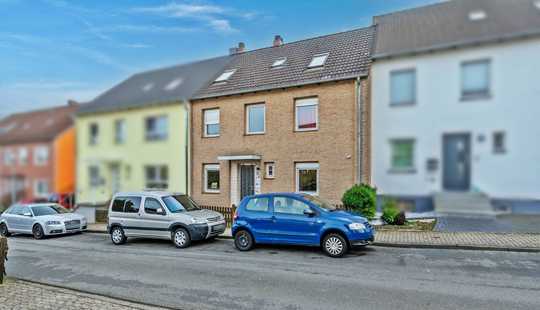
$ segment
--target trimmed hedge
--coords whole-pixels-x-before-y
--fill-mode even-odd
[[[0,284],[2,284],[5,273],[5,265],[4,265],[7,258],[8,246],[7,242],[7,238],[0,236]]]
[[[376,188],[373,187],[367,184],[356,184],[349,189],[345,192],[342,198],[342,202],[344,206],[348,209],[352,210],[359,213],[370,220],[374,218],[376,211]]]

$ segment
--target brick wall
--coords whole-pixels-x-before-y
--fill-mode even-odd
[[[213,205],[230,205],[230,162],[216,160],[221,155],[255,154],[263,156],[259,163],[262,176],[261,192],[295,191],[295,162],[319,162],[319,195],[337,203],[346,189],[356,182],[357,144],[356,123],[357,113],[356,82],[351,80],[306,86],[194,101],[192,105],[192,168],[191,193],[195,200],[202,204]],[[317,96],[319,100],[319,127],[318,131],[302,132],[295,132],[295,115],[294,110],[295,98]],[[245,135],[245,104],[266,103],[266,133],[262,135]],[[203,193],[203,164],[217,164],[220,163],[220,194]],[[203,109],[220,108],[220,137],[212,138],[203,138]],[[274,162],[276,166],[276,179],[264,179],[264,162]],[[369,108],[369,85],[363,79],[362,86],[365,106]],[[364,178],[369,178],[369,158],[364,159]],[[364,148],[369,147],[369,133],[364,125]],[[369,109],[364,109],[365,123],[369,118]],[[368,155],[370,150],[365,149],[363,154]]]

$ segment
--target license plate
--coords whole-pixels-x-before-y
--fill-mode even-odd
[[[212,226],[212,227],[211,231],[213,232],[220,231],[224,231],[225,229],[225,225],[223,224],[218,225]]]

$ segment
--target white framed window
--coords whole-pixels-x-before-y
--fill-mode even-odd
[[[220,110],[218,109],[208,109],[203,111],[204,117],[203,115],[204,121],[204,137],[216,137],[220,135]]]
[[[391,71],[390,75],[390,104],[394,106],[401,105],[410,105],[415,103],[416,99],[416,69],[408,69],[404,70]]]
[[[491,63],[489,59],[480,60],[464,62],[461,64],[462,86],[462,97],[489,96],[490,92],[490,69]]]
[[[166,115],[160,116],[153,116],[145,118],[145,137],[147,141],[157,141],[166,140],[168,137],[168,119]]]
[[[266,162],[265,165],[265,178],[270,179],[274,179],[275,177],[275,163],[273,162]]]
[[[317,195],[319,191],[319,163],[312,162],[314,163],[296,163],[296,192],[298,192]]]
[[[88,177],[90,189],[91,188],[95,188],[101,185],[101,180],[99,167],[97,166],[90,166],[89,165],[88,170],[89,179]]]
[[[415,143],[414,139],[395,139],[390,141],[391,147],[391,169],[395,171],[405,171],[414,169],[414,151]]]
[[[158,165],[154,166],[145,166],[145,184],[146,188],[151,189],[168,189],[168,167],[165,165]]]
[[[49,151],[48,147],[44,146],[40,146],[35,148],[34,149],[34,164],[39,166],[46,165],[49,159]]]
[[[295,131],[307,131],[318,130],[318,104],[319,106],[318,98],[307,98],[305,99],[297,99],[295,102]]]
[[[211,193],[220,193],[220,168],[219,164],[203,164],[203,172],[204,192]]]
[[[278,59],[272,64],[272,67],[279,67],[284,66],[287,60],[287,58],[285,57]]]
[[[314,55],[311,61],[308,66],[308,68],[315,68],[324,66],[325,63],[329,55],[329,53],[323,53],[325,54],[320,54]]]
[[[18,152],[19,162],[20,165],[26,165],[28,162],[28,149],[23,147],[24,148],[19,148]]]
[[[265,134],[265,103],[261,104],[254,104],[246,105],[246,134]]]
[[[11,165],[15,164],[15,161],[16,157],[13,151],[8,149],[5,149],[3,155],[3,160],[5,165]]]
[[[95,145],[98,143],[99,135],[99,127],[97,123],[93,123],[89,125],[89,144],[91,145]]]
[[[226,81],[235,73],[236,69],[230,69],[232,70],[227,70],[222,73],[221,75],[216,78],[214,82],[224,82]]]
[[[37,197],[47,197],[49,193],[48,182],[47,180],[40,179],[38,180],[34,180],[34,196]]]
[[[115,143],[117,144],[121,144],[125,143],[127,131],[126,130],[126,121],[123,119],[120,119],[116,120],[114,125],[115,127]]]

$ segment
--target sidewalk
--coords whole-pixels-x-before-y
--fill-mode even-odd
[[[8,279],[8,281],[0,286],[0,309],[19,309],[23,310],[32,309],[40,310],[57,309],[87,309],[104,310],[108,309],[121,310],[135,309],[144,310],[152,310],[165,309],[147,305],[110,298],[88,293],[30,282],[19,280]]]
[[[464,249],[491,250],[519,251],[540,252],[540,234],[516,233],[498,233],[476,232],[448,232],[426,231],[376,231],[374,246],[425,248]],[[88,232],[93,232],[106,233],[106,224],[89,224]],[[229,228],[219,237],[224,238],[232,238],[230,229]]]

